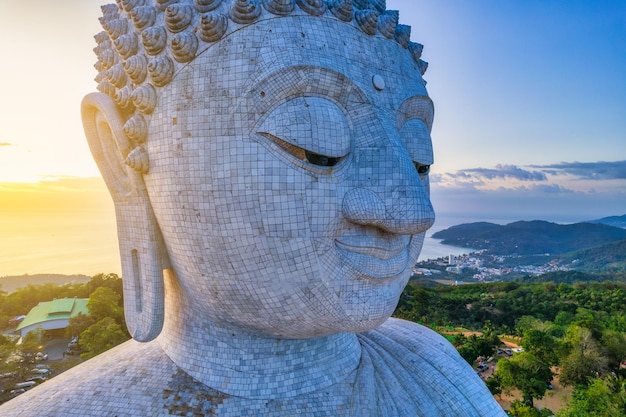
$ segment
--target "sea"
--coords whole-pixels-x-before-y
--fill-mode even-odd
[[[484,219],[466,216],[451,215],[447,216],[438,214],[435,223],[426,233],[423,246],[419,256],[418,261],[422,261],[430,259],[436,259],[452,255],[457,256],[473,252],[474,249],[441,244],[441,239],[433,239],[432,235],[437,232],[456,225],[484,221],[500,224],[509,223],[502,220]]]
[[[117,235],[114,212],[107,210],[90,210],[74,211],[49,211],[43,210],[27,212],[12,212],[0,211],[0,277],[17,275],[46,273],[55,274],[77,274],[94,275],[98,273],[121,273]],[[462,248],[441,244],[441,240],[433,239],[431,234],[454,225],[479,221],[488,221],[500,224],[504,224],[517,220],[508,218],[490,219],[476,217],[439,214],[433,227],[427,231],[425,240],[419,260],[434,259],[450,255],[458,255],[472,252],[471,248]]]

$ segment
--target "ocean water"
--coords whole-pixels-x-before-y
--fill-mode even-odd
[[[450,255],[458,256],[464,254],[470,253],[474,250],[470,248],[465,248],[447,245],[442,244],[440,240],[431,237],[427,235],[424,242],[418,261],[441,258]]]
[[[444,245],[442,244],[440,239],[435,239],[431,236],[437,232],[459,224],[478,222],[487,222],[499,224],[507,224],[521,219],[517,218],[512,218],[505,215],[497,218],[492,217],[488,218],[464,215],[460,215],[441,213],[437,213],[435,224],[427,231],[422,250],[418,259],[420,261],[454,255],[456,256],[472,252],[475,249]]]

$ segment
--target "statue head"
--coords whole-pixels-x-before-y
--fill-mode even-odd
[[[130,332],[139,341],[151,340],[159,333],[163,320],[163,268],[174,269],[189,309],[210,319],[284,338],[310,338],[340,332],[358,332],[376,327],[390,316],[420,252],[425,232],[435,220],[429,197],[428,170],[433,161],[430,133],[434,111],[422,78],[427,65],[420,59],[421,45],[409,41],[410,27],[398,24],[398,12],[385,10],[385,0],[118,0],[118,4],[103,6],[102,32],[96,36],[99,91],[84,98],[82,112],[87,139],[115,203],[125,291],[125,309]]]

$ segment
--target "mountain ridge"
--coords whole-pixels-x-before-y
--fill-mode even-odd
[[[13,276],[4,276],[0,277],[0,291],[11,293],[18,289],[31,285],[39,285],[48,284],[62,285],[70,283],[85,283],[90,281],[91,277],[83,274],[47,274],[28,274]]]
[[[599,223],[584,222],[571,224],[560,224],[539,220],[531,221],[518,221],[503,225],[486,222],[468,223],[454,226],[433,234],[433,238],[442,239],[442,244],[485,250],[495,255],[530,255],[545,254],[560,255],[570,252],[601,246],[612,242],[626,239],[626,229]]]
[[[599,219],[586,221],[586,222],[591,223],[599,223],[611,226],[622,228],[626,228],[626,214],[619,216],[614,216],[604,217]]]

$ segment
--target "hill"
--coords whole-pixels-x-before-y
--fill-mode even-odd
[[[573,268],[580,271],[597,272],[626,271],[626,240],[620,240],[603,245],[587,249],[580,250],[563,255],[561,258],[561,263],[570,263]]]
[[[564,225],[543,221],[520,221],[504,225],[483,222],[457,225],[433,234],[434,239],[442,239],[442,244],[479,249],[484,249],[495,255],[530,255],[543,254],[560,255],[569,252],[587,249],[626,239],[626,229],[595,223],[580,223]]]
[[[610,226],[622,228],[626,228],[626,214],[624,215],[618,216],[614,216],[606,217],[599,219],[587,221],[587,223],[592,223],[609,225]]]
[[[49,274],[42,274],[30,275],[27,274],[19,276],[10,276],[0,277],[0,290],[8,293],[12,293],[19,288],[25,287],[29,285],[37,285],[50,283],[57,285],[62,285],[70,283],[85,283],[90,281],[91,277],[79,274],[75,275]]]

